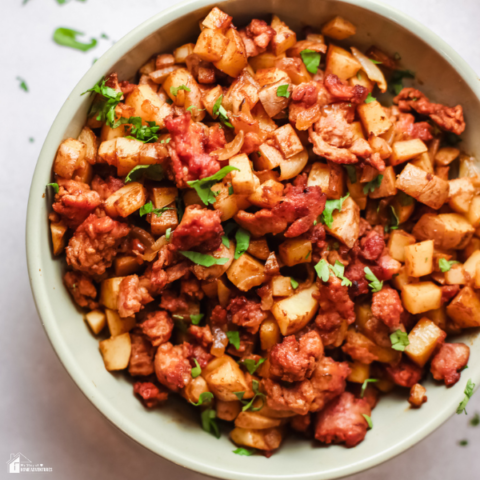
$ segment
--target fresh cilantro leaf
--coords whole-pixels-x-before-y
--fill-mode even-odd
[[[476,412],[474,416],[469,422],[471,426],[475,427],[479,425],[480,423],[480,415],[477,413]]]
[[[383,175],[378,175],[375,179],[371,181],[366,183],[363,187],[363,193],[367,195],[368,194],[372,192],[376,189],[380,187],[381,184],[383,179]]]
[[[458,407],[456,412],[457,414],[461,414],[463,412],[467,413],[466,411],[466,407],[468,403],[469,399],[470,399],[474,392],[475,384],[469,379],[467,383],[466,387],[464,391],[465,397],[460,403]]]
[[[293,278],[291,276],[290,281],[291,285],[293,289],[297,289],[299,285],[298,281],[297,281]]]
[[[25,80],[24,80],[20,77],[17,76],[16,78],[19,83],[19,87],[26,92],[29,92],[29,89],[27,84]]]
[[[399,201],[402,206],[409,206],[413,204],[414,203],[414,199],[410,196],[406,194],[402,191],[400,191],[397,195]]]
[[[29,140],[30,143],[34,143],[35,139],[32,137],[30,137]]]
[[[253,375],[260,366],[265,362],[265,358],[260,358],[256,363],[254,359],[246,359],[241,362],[241,364],[245,366],[250,374]]]
[[[179,251],[181,254],[193,262],[199,265],[206,267],[210,267],[214,265],[223,265],[228,262],[228,258],[216,258],[210,255],[191,251]]]
[[[230,184],[228,188],[228,192],[229,196],[233,195],[234,193],[233,185]]]
[[[90,43],[83,43],[77,40],[77,35],[84,35],[84,33],[68,28],[62,27],[58,27],[55,31],[53,35],[53,41],[59,45],[79,50],[85,52],[93,48],[97,45],[97,41],[95,38],[91,38]]]
[[[218,116],[223,124],[230,128],[234,128],[233,127],[229,121],[228,115],[226,110],[225,109],[222,105],[223,95],[220,95],[218,99],[216,101],[212,109],[212,112],[214,116]]]
[[[95,86],[82,93],[83,95],[89,92],[98,94],[102,96],[103,100],[94,103],[90,109],[89,116],[92,116],[98,113],[96,117],[96,121],[106,122],[109,127],[116,128],[123,123],[125,123],[126,119],[122,119],[118,122],[115,121],[116,116],[115,109],[124,94],[112,88],[107,86],[105,78],[102,78]]]
[[[347,278],[344,275],[345,266],[340,262],[337,259],[335,263],[333,266],[329,265],[330,270],[334,273],[336,277],[342,280],[341,285],[349,287],[352,286],[352,282]]]
[[[369,60],[373,63],[376,64],[383,64],[383,62],[373,59],[370,58]]]
[[[190,315],[190,317],[192,324],[197,325],[198,325],[203,318],[204,316],[204,314],[192,314],[194,315]]]
[[[192,367],[191,374],[192,378],[196,378],[201,375],[202,370],[196,358],[194,358],[194,361],[196,366],[193,369]],[[203,402],[203,398],[202,400],[200,396],[199,402]],[[208,392],[203,392],[206,393],[210,393]]]
[[[405,348],[410,344],[408,336],[408,334],[399,329],[398,329],[390,335],[390,339],[392,344],[391,348],[397,351],[401,351],[401,352],[405,351]]]
[[[175,208],[171,207],[163,207],[160,209],[155,209],[154,210],[153,205],[151,201],[141,207],[139,211],[140,217],[141,217],[147,214],[152,213],[159,217],[166,211],[171,210],[175,210]]]
[[[365,103],[368,104],[372,102],[376,101],[376,98],[372,96],[370,92],[369,92],[365,100]]]
[[[392,94],[399,95],[403,88],[403,78],[415,78],[415,73],[409,70],[395,70],[392,75],[391,80],[390,78],[391,92]]]
[[[220,438],[220,431],[215,419],[216,419],[216,411],[211,408],[204,410],[201,414],[201,418],[202,428],[207,432],[211,434],[217,438]],[[209,392],[204,392],[203,396],[206,393],[211,393]]]
[[[240,346],[240,335],[238,331],[227,331],[226,334],[229,341],[236,349],[237,350],[239,350]]]
[[[323,282],[327,282],[330,276],[330,272],[329,265],[326,260],[322,259],[314,267],[316,272],[318,276]]]
[[[367,421],[368,427],[370,429],[374,428],[373,427],[373,424],[370,416],[366,415],[367,414],[362,414],[366,421]]]
[[[198,406],[208,403],[214,398],[214,395],[210,392],[204,392],[200,394],[199,399],[197,403],[191,402],[193,405]],[[201,369],[196,360],[197,359],[194,359],[196,364],[196,366],[197,364],[201,374]],[[195,378],[197,377],[193,377],[193,371],[196,367],[192,370],[192,377]]]
[[[461,440],[460,442],[459,440],[459,445],[462,446],[467,446],[468,444],[468,440]]]
[[[439,265],[441,272],[448,272],[454,264],[458,264],[460,262],[456,261],[448,261],[448,260],[444,258],[440,258],[439,263]]]
[[[244,394],[245,396],[245,391],[240,391],[242,392],[233,392],[235,396],[236,396],[238,400],[242,402],[243,400]]]
[[[189,106],[186,110],[187,111],[192,111],[193,109],[194,108],[198,110],[199,111],[204,111],[205,109],[204,107],[203,109],[198,107],[194,105]]]
[[[165,236],[167,240],[169,240],[171,236],[172,230],[172,228],[168,228],[166,231],[166,232]]]
[[[194,188],[202,201],[206,205],[215,203],[216,199],[215,195],[210,188],[217,183],[225,177],[229,172],[240,169],[232,166],[226,166],[213,175],[199,180],[189,181],[187,182],[190,187]]]
[[[373,293],[377,292],[381,290],[383,286],[383,281],[379,281],[377,277],[373,274],[372,270],[368,267],[364,267],[365,278],[370,281],[369,285],[372,290]]]
[[[220,95],[216,101],[212,109],[212,112],[214,116],[218,115],[222,103],[223,97],[223,95]]]
[[[161,181],[164,177],[164,173],[163,169],[160,165],[157,164],[153,165],[139,165],[133,168],[125,178],[125,183],[129,183],[138,179],[142,176],[155,181]]]
[[[321,58],[321,54],[320,53],[310,49],[306,49],[300,52],[302,60],[304,63],[308,72],[315,74],[317,73]]]
[[[349,195],[348,192],[346,196],[336,200],[327,200],[325,206],[324,210],[321,215],[321,220],[326,226],[330,228],[333,223],[333,214],[334,210],[341,211],[343,203]]]
[[[227,248],[231,247],[230,246],[230,241],[228,237],[229,236],[223,235],[222,238],[222,244]]]
[[[252,387],[254,395],[250,401],[243,400],[243,395],[241,399],[237,397],[244,405],[242,411],[244,412],[249,410],[253,412],[257,412],[263,408],[266,396],[263,393],[259,391],[259,382],[256,380],[252,380]],[[261,401],[261,406],[257,407],[253,407],[254,402],[258,397]]]
[[[354,166],[350,165],[343,165],[346,171],[348,176],[351,183],[354,184],[357,182],[356,168]]]
[[[388,221],[389,223],[384,226],[385,233],[386,232],[398,229],[398,227],[400,223],[400,221],[395,209],[391,204],[390,206],[392,214],[392,215]],[[380,204],[378,208],[379,210],[380,206]]]
[[[289,87],[289,85],[288,84],[284,84],[277,87],[276,93],[277,97],[283,97],[288,98],[290,97],[290,93],[288,89]]]
[[[233,451],[234,455],[235,454],[243,456],[250,456],[254,454],[256,450],[252,449],[248,449],[241,447],[240,447]]]
[[[368,383],[374,383],[380,381],[377,379],[366,379],[363,383],[361,389],[361,398],[363,398],[367,387],[368,385]]]
[[[109,38],[107,34],[103,33],[99,36],[103,39],[108,40]]]
[[[179,91],[182,90],[186,91],[187,92],[191,92],[191,89],[184,85],[181,85],[177,87],[170,87],[170,92],[173,96],[177,96]]]
[[[58,183],[50,183],[46,185],[52,187],[56,195],[59,191],[59,187]]]
[[[305,257],[305,259],[308,259],[311,253],[311,251],[309,251]]]
[[[244,228],[239,228],[236,233],[235,237],[236,243],[235,253],[234,257],[236,261],[242,254],[246,252],[249,246],[251,233],[243,229]]]
[[[147,121],[147,125],[143,125],[143,121],[141,117],[131,117],[127,119],[122,118],[116,123],[124,124],[128,124],[132,125],[130,132],[130,135],[135,139],[143,142],[144,143],[150,143],[155,142],[159,139],[157,133],[160,129],[160,126],[157,125],[155,121]]]

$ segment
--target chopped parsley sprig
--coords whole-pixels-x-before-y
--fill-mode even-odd
[[[211,187],[217,183],[221,180],[227,175],[231,172],[235,170],[239,170],[238,168],[231,166],[225,166],[212,176],[197,180],[187,182],[189,186],[195,189],[198,195],[202,201],[205,205],[214,204],[216,200],[216,193],[211,190]]]

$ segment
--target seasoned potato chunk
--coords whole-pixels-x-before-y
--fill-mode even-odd
[[[231,175],[232,177],[232,184],[235,194],[244,195],[249,195],[253,193],[255,188],[255,183],[252,168],[248,156],[245,154],[239,154],[229,159],[229,165],[237,168],[239,171],[232,171]]]
[[[446,166],[453,162],[459,156],[460,152],[459,150],[453,147],[446,147],[438,150],[434,157],[436,165],[441,166]]]
[[[470,179],[465,177],[452,180],[449,181],[449,190],[448,205],[457,213],[465,214],[469,212],[470,206],[471,203],[475,194],[475,189]]]
[[[284,241],[279,247],[279,254],[282,261],[288,266],[293,266],[302,263],[309,263],[312,261],[311,257],[312,247],[312,243],[304,238],[294,238]]]
[[[141,208],[146,203],[146,191],[142,184],[137,182],[131,182],[118,190],[108,197],[105,203],[105,209],[108,215],[112,217],[118,217],[116,216],[126,217]]]
[[[80,167],[86,156],[87,146],[82,142],[69,137],[61,143],[56,155],[53,167],[54,172],[61,177],[68,179],[71,179],[76,169]]]
[[[246,253],[245,253],[236,260],[234,260],[227,272],[228,279],[238,288],[243,291],[247,291],[254,287],[261,285],[265,280],[265,269],[264,265]]]
[[[415,237],[402,230],[393,230],[390,234],[388,245],[389,252],[392,258],[400,262],[405,262],[405,251],[406,247],[415,243]]]
[[[50,224],[51,238],[52,238],[53,254],[56,256],[60,254],[64,251],[66,241],[65,236],[68,229],[66,225],[61,221],[60,222],[52,223]]]
[[[390,158],[390,165],[395,166],[399,164],[412,159],[424,153],[428,152],[428,148],[421,139],[412,139],[403,141],[395,142],[392,147],[392,154]]]
[[[387,197],[392,196],[397,194],[396,181],[396,177],[395,172],[392,166],[388,166],[382,173],[383,177],[381,181],[380,186],[373,191],[369,193],[369,197],[374,199]]]
[[[352,361],[354,362],[349,362],[349,366],[351,370],[350,374],[347,378],[348,381],[355,383],[363,384],[370,376],[370,365],[368,364],[362,363],[358,361]]]
[[[454,321],[456,326],[463,328],[480,327],[480,301],[473,289],[467,286],[462,289],[446,308],[448,316]]]
[[[438,345],[442,343],[446,337],[446,333],[433,322],[427,318],[422,318],[409,333],[408,337],[409,341],[409,345],[405,348],[405,352],[409,358],[422,368],[425,365],[432,355]]]
[[[401,292],[402,301],[407,311],[412,314],[418,314],[440,308],[441,304],[441,288],[431,282],[422,282],[418,283],[412,283],[403,286]]]
[[[105,326],[106,322],[106,316],[104,312],[100,310],[96,309],[89,312],[85,315],[85,320],[94,334],[97,334],[101,332]]]
[[[219,61],[222,57],[228,45],[229,41],[220,31],[208,28],[205,28],[200,34],[197,40],[193,53],[198,55],[203,60],[207,62],[212,62]]]
[[[322,34],[328,37],[332,38],[336,40],[343,40],[353,35],[355,35],[356,31],[356,27],[350,22],[340,16],[336,16],[331,20],[324,25],[321,30]]]
[[[334,164],[325,164],[317,162],[313,164],[308,176],[307,185],[310,186],[319,186],[326,195],[328,199],[338,199],[344,196],[345,192],[345,171],[341,166]],[[352,197],[355,198],[351,192]]]
[[[326,74],[332,74],[337,76],[342,80],[346,80],[355,75],[361,69],[361,65],[350,52],[340,47],[330,44],[328,48],[326,59]]]
[[[131,317],[121,318],[116,310],[105,309],[106,321],[107,322],[111,337],[115,337],[122,334],[131,331],[135,326],[135,316]]]
[[[467,214],[467,218],[471,225],[475,228],[476,228],[480,227],[480,196],[475,196],[472,200],[470,204],[469,209]]]
[[[278,16],[274,15],[271,22],[271,27],[275,30],[276,34],[274,36],[271,41],[271,47],[276,56],[280,55],[290,48],[294,46],[296,42],[296,36],[295,32],[290,29],[284,22],[280,20]]]
[[[280,340],[280,330],[278,324],[272,315],[270,315],[261,324],[259,333],[260,337],[261,349],[265,351],[269,350],[277,344]]]
[[[391,128],[392,124],[389,119],[382,106],[378,101],[374,101],[367,104],[362,104],[358,106],[358,113],[364,128],[368,135],[372,135],[379,136],[387,132]]]
[[[216,413],[218,418],[222,420],[229,421],[234,421],[242,409],[242,405],[240,401],[236,400],[237,401],[224,401],[217,399],[216,402]]]
[[[245,411],[239,414],[235,420],[235,426],[246,429],[256,429],[261,430],[280,426],[282,424],[282,420],[280,419],[269,418],[258,413]]]
[[[279,427],[261,430],[240,428],[241,427],[236,427],[231,431],[230,436],[231,440],[236,444],[251,448],[270,451],[276,449],[280,446],[283,436],[283,430]]]
[[[433,240],[429,240],[404,247],[406,272],[408,276],[417,277],[428,275],[433,272],[433,262],[434,244]]]
[[[160,128],[164,128],[164,119],[172,113],[172,107],[158,96],[148,85],[140,85],[130,93],[125,100],[125,104],[134,108],[134,114],[131,116],[140,116],[145,121],[155,121]]]
[[[274,133],[274,136],[280,148],[284,155],[287,159],[301,152],[304,148],[301,142],[293,128],[289,123],[277,129]]]
[[[112,310],[117,310],[117,304],[118,296],[120,285],[124,277],[112,277],[102,281],[100,289],[100,296],[99,300],[100,304]]]
[[[352,248],[359,235],[360,217],[360,209],[353,199],[352,200],[349,196],[343,203],[341,211],[335,210],[333,214],[333,223],[331,227],[326,227],[326,231],[350,248]]]
[[[125,333],[100,342],[100,351],[104,360],[105,368],[109,371],[113,371],[122,370],[128,367],[131,353],[131,341],[129,333]]]
[[[247,65],[247,59],[245,47],[242,38],[236,29],[230,28],[225,35],[229,42],[221,59],[214,62],[214,66],[221,71],[232,77],[236,78]]]

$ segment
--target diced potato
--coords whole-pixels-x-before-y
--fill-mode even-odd
[[[423,316],[429,319],[436,325],[441,329],[445,331],[447,327],[447,319],[445,306],[441,306],[440,308],[434,310],[428,311],[423,314]]]
[[[434,209],[438,210],[448,199],[449,191],[449,186],[448,182],[438,177],[426,172],[408,163],[396,180],[396,187],[412,197]]]
[[[256,170],[271,170],[277,167],[281,164],[284,159],[283,154],[276,148],[271,146],[264,142],[259,148],[259,153],[254,161]]]
[[[195,46],[196,45],[192,43],[188,43],[188,44],[183,45],[174,50],[173,54],[175,63],[177,64],[181,63],[185,63],[187,57],[192,54]]]
[[[326,68],[325,75],[332,74],[337,76],[342,80],[347,80],[355,75],[361,69],[361,65],[350,52],[342,48],[332,44],[330,44],[327,52],[326,61]]]
[[[465,328],[480,327],[480,300],[473,290],[467,286],[462,289],[446,308],[447,314],[455,323],[459,328]]]
[[[212,187],[212,191],[219,192],[216,196],[215,202],[213,205],[214,209],[221,212],[221,218],[222,222],[223,222],[233,217],[239,210],[237,202],[238,195],[229,193],[230,187],[227,183],[218,183]]]
[[[392,196],[397,194],[396,181],[396,175],[394,170],[392,166],[387,166],[382,173],[383,177],[380,186],[373,191],[369,193],[369,197],[374,199],[387,197]]]
[[[480,172],[478,168],[478,163],[475,157],[470,156],[465,154],[461,154],[459,160],[459,177],[467,177],[471,178],[473,184],[477,189],[480,185]]]
[[[328,199],[338,199],[344,196],[345,192],[344,186],[345,184],[345,175],[344,170],[341,166],[333,164],[325,164],[317,162],[313,164],[308,176],[307,186],[319,186],[326,195]]]
[[[232,171],[231,173],[233,190],[236,194],[245,195],[249,195],[253,193],[255,189],[254,177],[248,156],[245,154],[239,154],[229,159],[229,165],[238,168],[240,171]]]
[[[283,154],[287,159],[301,152],[304,148],[301,142],[292,126],[288,123],[283,126],[278,128],[273,134]]]
[[[131,339],[129,333],[124,333],[124,334],[101,341],[99,345],[102,356],[104,361],[105,367],[108,371],[113,371],[122,370],[128,367],[131,353]]]
[[[217,7],[214,7],[205,18],[201,23],[201,28],[204,29],[204,28],[217,29],[225,33],[230,26],[233,18],[221,10]]]
[[[229,421],[234,421],[242,409],[242,405],[240,401],[236,400],[237,401],[224,401],[217,399],[216,402],[216,413],[218,418],[222,420]]]
[[[423,367],[431,357],[437,346],[441,344],[446,337],[446,333],[441,329],[432,321],[427,318],[421,318],[408,335],[409,345],[405,348],[405,352],[409,358],[419,366]]]
[[[460,152],[457,148],[449,147],[445,147],[438,150],[434,158],[436,166],[446,166],[453,162],[459,156]]]
[[[393,230],[390,234],[388,245],[389,252],[391,257],[396,260],[403,263],[405,262],[405,247],[412,245],[416,242],[415,237],[402,230]]]
[[[370,365],[366,364],[356,361],[352,362],[349,362],[349,366],[351,371],[347,379],[350,382],[362,384],[368,379],[370,378]]]
[[[432,174],[434,173],[434,169],[432,163],[429,153],[426,152],[421,154],[410,162],[413,165],[427,172]]]
[[[200,34],[197,40],[194,50],[194,54],[196,54],[203,60],[207,62],[212,62],[219,61],[222,57],[227,47],[229,40],[218,30],[214,30],[206,27]]]
[[[88,324],[94,334],[98,334],[102,331],[106,324],[106,316],[104,312],[100,310],[96,309],[89,312],[85,315],[85,320]]]
[[[401,295],[403,303],[407,311],[412,314],[420,314],[432,310],[440,308],[441,304],[441,288],[431,282],[421,282],[419,283],[411,283],[402,287]]]
[[[217,294],[219,301],[220,305],[225,308],[226,308],[229,302],[232,293],[230,289],[221,278],[219,278],[216,283],[217,289]]]
[[[121,277],[130,275],[138,271],[141,265],[137,261],[137,257],[132,255],[125,255],[123,256],[119,256],[115,257],[114,262],[114,268],[116,277]]]
[[[410,395],[408,401],[413,408],[417,408],[421,407],[421,405],[427,401],[426,391],[425,387],[418,383],[417,383],[411,387],[410,391]]]
[[[82,142],[69,137],[61,143],[55,158],[53,168],[54,172],[61,177],[68,179],[71,179],[76,169],[80,167],[86,156],[87,146]]]
[[[255,239],[251,239],[248,247],[247,252],[258,259],[263,260],[267,260],[270,254],[270,250],[267,241],[264,237]]]
[[[347,333],[347,343],[355,348],[353,349],[359,351],[366,350],[379,359],[377,360],[382,363],[395,363],[399,361],[401,356],[401,353],[389,347],[383,347],[376,344],[365,335],[357,331],[353,328],[350,328]],[[372,359],[370,363],[374,360]]]
[[[280,426],[282,424],[282,420],[280,419],[269,418],[261,415],[258,413],[246,411],[247,412],[240,412],[235,421],[235,427],[238,427],[246,429],[256,429],[261,430]]]
[[[278,325],[275,319],[271,315],[262,322],[260,328],[259,333],[261,348],[262,350],[267,351],[276,345],[280,340],[280,330]]]
[[[225,355],[211,361],[206,367],[202,369],[202,376],[206,381],[211,392],[219,399],[223,401],[233,401],[238,400],[233,392],[246,392],[243,398],[252,398],[253,392],[249,388],[244,373],[232,357]]]
[[[201,375],[190,381],[188,385],[182,390],[181,394],[188,402],[192,403],[196,403],[199,401],[200,397],[203,393],[209,392],[208,386],[205,380]]]
[[[390,204],[395,210],[396,215],[399,220],[400,225],[405,222],[410,218],[413,213],[415,209],[415,200],[411,197],[407,196],[404,192],[400,191],[393,200]]]
[[[358,180],[354,183],[351,182],[349,177],[347,175],[347,187],[351,197],[355,202],[359,206],[360,210],[364,210],[367,205],[367,194],[364,193],[363,190],[364,185]]]
[[[152,58],[147,62],[139,69],[139,73],[142,75],[147,75],[154,71],[156,67],[155,60],[155,58]]]
[[[278,179],[282,181],[291,179],[295,177],[300,174],[305,167],[308,162],[309,157],[307,150],[302,150],[302,151],[288,159],[283,159],[280,164],[281,177]]]
[[[256,187],[255,191],[250,195],[248,197],[248,201],[252,204],[259,207],[266,208],[272,208],[279,204],[283,197],[284,185],[281,183],[274,180],[268,180]]]
[[[361,69],[357,73],[357,74],[349,79],[348,82],[351,86],[359,85],[365,88],[370,92],[372,92],[375,85],[375,83],[371,81],[365,71]],[[360,137],[357,136],[356,138],[364,138],[363,134],[363,130],[358,131],[356,126],[355,131],[362,134]]]
[[[458,250],[465,248],[469,243],[474,233],[474,229],[463,216],[456,214],[424,214],[417,223],[413,229],[412,233],[417,240],[422,240],[433,239],[436,248],[443,250],[449,250],[453,249]]]
[[[463,266],[463,267],[466,273],[467,272],[471,279],[474,279],[476,274],[477,268],[480,264],[480,250],[475,250],[465,262]]]
[[[291,284],[291,280],[290,277],[286,277],[280,275],[272,277],[271,282],[272,296],[289,296],[293,294],[293,288]]]
[[[418,280],[408,276],[406,272],[405,266],[401,266],[399,273],[395,276],[393,277],[392,282],[393,286],[398,290],[401,290],[403,286],[417,281]]]
[[[288,266],[292,266],[303,263],[310,263],[312,260],[311,256],[312,250],[312,243],[304,238],[299,237],[297,238],[289,239],[282,243],[279,247],[279,253],[280,257],[284,264]]]
[[[360,209],[352,198],[349,197],[344,200],[341,211],[335,210],[333,214],[333,222],[331,227],[326,227],[327,232],[336,238],[350,248],[352,248],[359,236],[360,216]]]
[[[120,317],[117,311],[106,308],[105,310],[106,320],[110,333],[111,337],[115,337],[124,333],[128,332],[134,328],[136,324],[134,316],[124,318]]]
[[[410,276],[417,277],[428,275],[433,272],[433,260],[434,244],[433,240],[428,240],[410,245],[404,247],[406,274]]]
[[[279,326],[282,335],[290,335],[295,333],[302,329],[314,316],[318,308],[318,304],[317,299],[313,298],[313,294],[318,292],[318,287],[314,284],[310,287],[300,291],[289,297],[276,302],[271,310]]]
[[[476,228],[480,227],[480,196],[475,196],[472,200],[467,214],[467,218],[471,225],[475,228]]]
[[[298,85],[302,83],[312,81],[312,76],[307,70],[305,65],[303,61],[299,58],[278,57],[275,63],[275,67],[285,72],[289,77],[294,85]],[[301,129],[307,130],[309,125]]]
[[[100,291],[99,303],[109,309],[113,310],[117,310],[117,303],[120,284],[124,277],[114,277],[103,280],[101,284]]]
[[[50,223],[50,228],[52,241],[53,253],[56,256],[61,254],[64,250],[66,242],[65,238],[68,228],[62,221],[54,223]]]
[[[178,214],[175,208],[175,203],[172,203],[167,207],[171,210],[166,210],[159,216],[153,213],[149,215],[148,221],[150,222],[151,226],[151,231],[152,235],[156,236],[160,236],[165,234],[169,228],[173,230],[178,226]]]
[[[449,175],[450,167],[448,166],[439,166],[435,167],[435,175],[439,178],[443,180],[448,181],[449,179]]]
[[[88,126],[84,126],[77,140],[86,145],[85,160],[92,165],[96,163],[97,152],[98,148],[96,135]]]
[[[236,260],[234,260],[227,272],[228,279],[239,289],[243,291],[247,291],[254,287],[261,285],[265,280],[265,266],[246,253],[245,253]]]
[[[260,54],[256,56],[249,58],[249,63],[255,72],[259,70],[271,68],[275,67],[275,64],[277,57],[273,52],[268,52],[268,51]]]
[[[288,80],[282,79],[279,80],[274,83],[270,83],[262,86],[258,94],[261,103],[269,117],[274,117],[287,108],[289,100],[284,96],[278,96],[277,93],[278,88],[283,85],[287,85],[287,90],[291,96],[292,88],[290,85],[291,81],[288,77]]]
[[[280,20],[278,16],[273,15],[271,23],[271,27],[275,30],[276,34],[274,36],[271,41],[270,46],[275,55],[279,55],[283,53],[287,50],[295,45],[296,41],[296,36],[295,32],[290,29],[284,22]]]
[[[475,194],[475,189],[470,179],[466,177],[462,178],[459,178],[449,181],[449,191],[448,204],[455,212],[465,214],[469,212],[470,205]]]
[[[446,285],[463,285],[468,284],[463,265],[459,264],[453,264],[449,271],[445,272],[444,276]],[[478,265],[477,267],[477,273],[478,271]]]
[[[172,113],[172,106],[162,99],[147,85],[140,85],[126,96],[125,104],[134,108],[135,112],[132,116],[140,116],[145,121],[155,121],[160,128],[164,128],[164,119]]]
[[[375,388],[379,390],[380,392],[384,393],[388,393],[392,391],[396,386],[394,382],[388,379],[380,379],[379,381],[375,383]]]
[[[270,451],[278,448],[282,442],[283,436],[282,434],[283,430],[279,427],[263,430],[247,429],[236,427],[230,432],[230,438],[235,444],[251,448],[262,450]]]
[[[422,140],[418,139],[410,139],[412,140],[407,140],[395,142],[392,147],[392,154],[390,158],[390,164],[394,166],[412,159],[424,153],[428,153],[428,148]]]
[[[324,25],[321,30],[322,34],[328,37],[332,38],[336,40],[343,40],[353,35],[355,35],[356,31],[356,27],[350,22],[346,20],[340,16],[336,16],[331,20]]]
[[[247,59],[245,46],[241,37],[237,30],[232,28],[227,31],[226,36],[229,42],[223,55],[219,61],[214,62],[214,66],[221,71],[232,77],[236,78],[247,65],[248,64]]]
[[[390,129],[392,125],[381,104],[377,101],[373,101],[367,104],[365,103],[358,106],[357,110],[364,128],[369,136],[372,135],[379,136],[385,133]]]
[[[105,209],[108,215],[112,217],[120,216],[122,217],[126,217],[141,208],[146,203],[146,191],[142,184],[137,182],[132,182],[127,184],[109,196],[105,202]]]

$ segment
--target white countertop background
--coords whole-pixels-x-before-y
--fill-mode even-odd
[[[54,468],[52,473],[18,474],[23,477],[56,480],[113,480],[134,479],[197,480],[206,477],[190,472],[151,453],[125,436],[105,419],[83,395],[70,378],[55,355],[41,326],[30,291],[26,267],[24,233],[27,198],[36,159],[52,122],[69,93],[91,64],[117,40],[146,19],[173,4],[174,0],[72,0],[61,6],[54,0],[15,0],[0,0],[0,243],[1,247],[0,290],[1,325],[0,344],[0,479],[11,478],[5,465],[11,453],[21,452],[33,461]],[[351,480],[478,480],[480,465],[480,429],[469,426],[468,421],[480,407],[480,392],[470,401],[468,417],[456,415],[429,437],[402,455],[367,472],[353,476]],[[454,47],[480,75],[479,39],[480,0],[386,0],[388,4],[395,6],[424,23]],[[105,32],[111,40],[100,40],[96,48],[86,53],[57,46],[51,39],[54,30],[60,26],[74,28],[98,39]],[[29,86],[28,94],[19,88],[17,76],[24,78]],[[460,447],[458,441],[469,439],[469,446]]]

